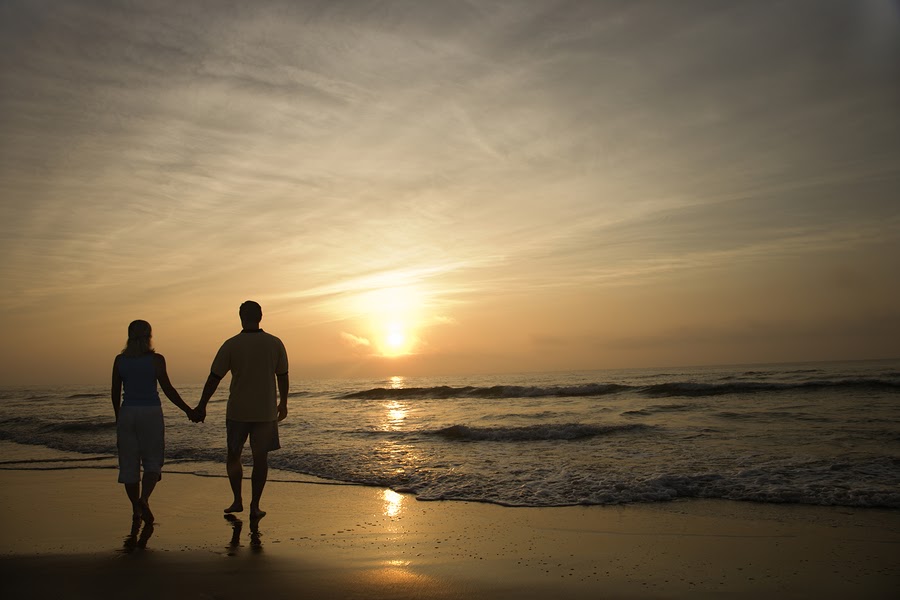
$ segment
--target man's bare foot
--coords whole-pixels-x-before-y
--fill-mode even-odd
[[[155,522],[154,516],[151,510],[147,501],[142,500],[140,503],[141,507],[141,517],[147,524],[151,524]]]
[[[238,501],[234,501],[232,505],[224,509],[224,513],[228,513],[243,512],[243,507],[242,502]]]
[[[266,512],[258,509],[251,509],[250,514],[251,521],[252,520],[257,520],[257,521],[262,518],[268,514]]]

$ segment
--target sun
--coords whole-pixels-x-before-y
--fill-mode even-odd
[[[402,323],[394,321],[386,325],[382,338],[381,353],[386,356],[399,356],[411,353],[412,349],[412,337]]]
[[[363,334],[357,337],[366,341],[372,353],[376,356],[393,358],[416,354],[421,345],[420,337],[424,322],[428,296],[420,285],[408,284],[405,277],[384,275],[364,281],[367,288],[352,296],[346,306],[348,312],[353,312],[359,329]]]
[[[411,286],[391,286],[375,290],[365,296],[370,330],[374,333],[375,351],[383,357],[399,357],[414,353],[417,345],[417,337],[416,332],[420,325],[422,308],[422,297],[420,291]]]
[[[388,348],[395,351],[402,349],[406,341],[406,336],[401,327],[396,324],[390,324],[385,341]]]

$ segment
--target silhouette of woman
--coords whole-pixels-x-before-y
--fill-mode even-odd
[[[194,412],[182,399],[169,380],[164,357],[154,351],[151,343],[152,331],[149,322],[136,320],[129,324],[127,344],[121,353],[115,357],[112,372],[111,399],[116,417],[119,470],[118,482],[124,484],[126,493],[132,505],[134,519],[142,519],[147,523],[153,523],[154,517],[149,505],[149,498],[161,476],[164,457],[164,419],[159,395],[157,389],[157,382],[169,400],[186,413],[189,419],[193,420]],[[140,473],[143,465],[143,479]]]

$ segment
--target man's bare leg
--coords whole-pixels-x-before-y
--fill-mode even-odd
[[[226,462],[226,468],[234,498],[232,505],[223,510],[227,513],[242,512],[243,510],[241,486],[242,487],[243,470],[240,453],[234,454],[228,452]]]
[[[160,478],[160,473],[145,471],[143,477],[141,491],[139,499],[141,510],[141,517],[146,523],[151,524],[154,522],[154,516],[149,506],[149,498]]]
[[[250,508],[250,515],[251,519],[260,519],[266,515],[265,511],[260,510],[259,506],[261,498],[267,479],[268,472],[267,451],[262,451],[253,453],[253,468],[251,477],[252,489],[252,496]]]

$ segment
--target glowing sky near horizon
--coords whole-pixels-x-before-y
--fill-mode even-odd
[[[265,328],[284,339],[296,378],[575,369],[892,357],[900,355],[900,9],[892,0],[761,2],[448,2],[64,2],[11,0],[0,3],[0,147],[0,384],[104,382],[130,319],[148,319],[176,383],[201,381],[220,342],[238,330],[237,307],[246,298],[262,303]]]

